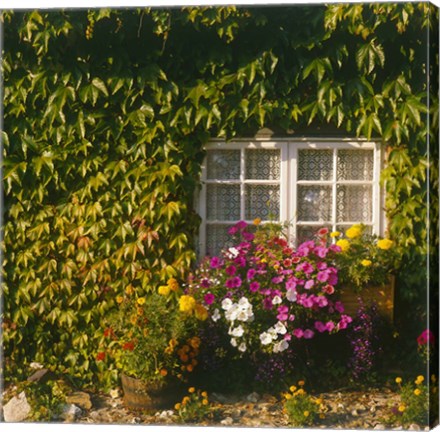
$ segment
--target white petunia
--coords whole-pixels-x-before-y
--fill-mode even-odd
[[[253,317],[253,313],[251,311],[249,314],[249,311],[239,310],[237,314],[237,320],[244,322],[250,321]]]
[[[235,321],[237,318],[239,313],[239,309],[237,305],[235,304],[233,304],[225,313],[225,318],[229,321]]]
[[[278,321],[274,327],[275,331],[279,334],[286,334],[287,330],[285,326],[282,322]]]
[[[272,300],[272,304],[274,305],[283,303],[282,302],[282,300],[280,296],[276,295]]]
[[[231,341],[230,342],[233,347],[237,347],[237,342],[235,338],[231,338]]]
[[[235,337],[239,337],[243,336],[244,332],[244,330],[242,326],[240,324],[238,327],[234,328],[231,327],[228,333],[230,333],[228,334]]]
[[[245,343],[244,342],[240,344],[238,348],[239,351],[244,352],[245,352],[247,348]]]
[[[246,297],[241,297],[238,303],[239,306],[243,308],[246,308],[251,307],[252,309],[252,305],[251,305]]]
[[[231,309],[230,308],[233,304],[232,300],[228,298],[225,298],[222,302],[222,309],[227,311],[227,310]]]
[[[273,352],[275,353],[282,352],[288,348],[289,346],[288,342],[286,340],[282,340],[282,341],[275,343],[273,347]]]
[[[260,333],[260,340],[262,345],[267,345],[271,343],[272,341],[272,337],[269,333],[265,332],[264,331],[261,335]]]
[[[227,252],[230,258],[236,258],[239,254],[239,250],[234,247],[230,247],[232,248],[229,248]]]
[[[292,288],[291,290],[287,290],[286,294],[286,298],[291,302],[296,302],[297,300],[297,293]]]
[[[220,313],[218,309],[215,309],[213,315],[212,314],[211,318],[214,322],[218,321],[221,317]]]

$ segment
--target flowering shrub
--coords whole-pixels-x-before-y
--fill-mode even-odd
[[[210,412],[210,406],[208,397],[208,393],[206,391],[196,390],[195,387],[190,387],[188,390],[188,394],[184,396],[181,402],[176,404],[174,408],[182,422],[197,422],[202,420],[209,416]]]
[[[395,379],[398,386],[401,402],[392,407],[391,421],[398,422],[406,427],[412,423],[416,423],[420,425],[429,425],[429,415],[430,411],[433,416],[438,415],[438,394],[437,379],[435,375],[431,375],[431,381],[430,385],[424,384],[425,380],[424,375],[419,375],[414,382],[403,384],[403,380],[400,376]]]
[[[345,314],[343,305],[332,297],[338,280],[338,270],[332,264],[335,257],[342,249],[336,245],[327,245],[327,229],[320,230],[316,239],[303,243],[295,250],[288,245],[287,241],[276,233],[271,225],[257,227],[255,235],[245,222],[241,221],[232,227],[228,233],[237,240],[236,246],[223,251],[221,256],[208,257],[203,261],[190,281],[186,294],[204,306],[209,313],[209,319],[221,326],[228,335],[230,344],[239,356],[247,352],[281,353],[289,348],[291,344],[300,339],[311,339],[318,333],[335,333],[346,328],[351,321],[351,317]]]
[[[356,224],[346,230],[345,235],[339,232],[333,232],[329,235],[334,238],[336,243],[341,249],[342,253],[338,254],[335,258],[335,264],[339,271],[340,283],[350,285],[358,290],[368,285],[381,285],[387,283],[391,274],[398,268],[400,258],[400,254],[395,246],[393,241],[387,238],[382,238],[369,234],[365,225],[360,224]]]
[[[289,388],[290,392],[284,394],[284,399],[283,404],[285,413],[288,415],[289,423],[293,426],[309,426],[315,424],[318,418],[324,418],[325,406],[323,403],[322,399],[313,397],[306,392],[303,387],[304,385],[304,381],[298,381],[299,388],[292,386]]]
[[[145,297],[137,296],[133,287],[128,286],[125,291],[125,295],[115,298],[119,308],[109,319],[103,334],[102,345],[103,349],[99,352],[96,358],[98,363],[115,362],[117,369],[132,377],[145,379],[149,381],[163,381],[171,377],[184,379],[186,373],[192,372],[197,364],[197,359],[200,343],[199,337],[195,336],[197,319],[190,311],[183,311],[179,310],[180,289],[176,280],[171,278],[166,285],[159,287],[156,293],[149,294]]]

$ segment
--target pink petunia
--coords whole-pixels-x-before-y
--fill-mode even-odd
[[[226,274],[228,274],[230,276],[236,275],[235,274],[237,270],[235,266],[231,265],[229,266],[225,269]]]
[[[310,339],[314,337],[314,332],[312,330],[308,329],[305,330],[303,335],[305,339]]]
[[[223,265],[223,262],[219,257],[215,256],[213,258],[212,256],[210,263],[210,267],[214,269],[219,268]]]
[[[418,345],[434,344],[435,342],[435,337],[433,333],[430,329],[426,329],[418,336],[417,341]]]
[[[335,310],[339,312],[339,313],[343,313],[345,309],[343,305],[340,301],[336,301],[338,302],[335,302],[334,306]]]
[[[328,271],[324,270],[325,271],[320,271],[318,272],[316,277],[320,282],[324,282],[328,281],[329,277],[330,276]]]
[[[322,333],[326,331],[327,329],[325,324],[320,321],[316,321],[314,325],[316,329],[319,333]]]
[[[294,329],[292,333],[294,334],[292,335],[299,339],[303,337],[304,335],[304,333],[302,329],[296,328],[298,329]]]
[[[305,289],[311,289],[314,285],[315,283],[313,279],[311,279],[307,281],[304,286]]]
[[[249,280],[249,281],[253,279],[256,273],[256,270],[254,269],[249,269],[247,273],[247,280]]]
[[[250,241],[254,240],[255,236],[253,233],[250,233],[245,231],[245,232],[242,233],[242,235],[245,240],[250,242]]]

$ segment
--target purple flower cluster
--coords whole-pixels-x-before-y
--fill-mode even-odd
[[[378,358],[382,350],[378,344],[379,340],[378,328],[380,319],[376,304],[372,303],[369,307],[361,303],[349,334],[350,345],[353,353],[349,361],[349,367],[352,373],[353,378],[357,380],[368,376],[375,366]]]
[[[190,285],[191,294],[204,303],[210,313],[212,320],[228,326],[232,346],[238,346],[244,352],[248,347],[261,348],[269,352],[282,352],[288,348],[292,339],[311,339],[318,333],[334,333],[347,328],[352,318],[345,314],[343,305],[332,298],[335,292],[338,281],[338,270],[333,264],[334,257],[341,251],[340,247],[333,244],[327,246],[327,230],[320,230],[316,239],[301,244],[296,250],[287,244],[286,240],[277,236],[263,237],[248,231],[246,223],[242,221],[230,228],[229,233],[238,238],[238,244],[224,251],[221,256],[216,256],[205,259],[199,267]],[[248,308],[246,313],[240,312],[244,305]]]

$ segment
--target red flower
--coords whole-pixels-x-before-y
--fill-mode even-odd
[[[435,342],[435,338],[434,335],[432,331],[428,329],[426,329],[418,336],[417,341],[418,345],[426,345],[427,343],[432,344],[436,343]]]
[[[124,343],[122,348],[125,350],[129,351],[133,351],[134,349],[134,343],[132,342],[127,342],[125,343]]]
[[[97,361],[101,361],[105,360],[105,356],[106,356],[105,352],[100,352],[96,355],[96,359]]]
[[[318,231],[318,235],[321,236],[323,236],[327,234],[328,234],[329,231],[328,228],[322,228]]]
[[[104,337],[110,337],[114,335],[113,329],[110,327],[109,327],[105,329],[104,333]]]

